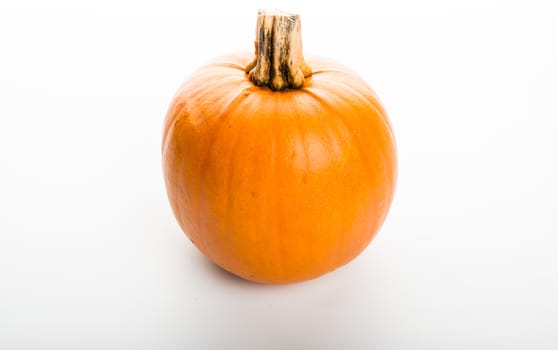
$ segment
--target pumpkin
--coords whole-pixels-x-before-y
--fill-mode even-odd
[[[162,160],[167,192],[174,215],[184,232],[198,249],[220,267],[244,279],[261,283],[291,283],[315,278],[346,264],[362,252],[382,225],[392,201],[396,179],[396,148],[388,116],[378,98],[368,85],[352,71],[332,61],[317,57],[303,58],[299,16],[279,11],[259,11],[257,23],[255,53],[237,53],[220,57],[196,71],[181,87],[170,104],[163,130]]]

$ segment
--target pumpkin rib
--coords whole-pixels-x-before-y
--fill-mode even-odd
[[[355,89],[345,82],[344,84],[346,88],[351,89],[353,93],[359,94],[362,99],[367,102],[368,105],[375,113],[380,119],[382,123],[382,128],[378,128],[378,130],[385,130],[387,135],[385,135],[389,142],[393,147],[391,154],[396,158],[395,145],[395,140],[391,126],[386,113],[381,104],[377,99],[371,98],[361,93],[359,90]],[[387,162],[385,158],[385,153],[381,153],[382,159],[384,164],[386,168],[389,167]],[[375,138],[378,148],[379,148],[386,144]]]
[[[337,80],[338,83],[344,85],[345,88],[349,90],[354,94],[360,97],[363,101],[367,101],[375,111],[377,115],[381,118],[386,126],[390,132],[392,139],[394,138],[389,121],[387,118],[387,114],[386,112],[377,98],[372,98],[368,96],[363,94],[362,89],[356,89],[355,87],[344,80]],[[369,91],[373,92],[369,86],[363,81],[361,81],[361,87],[365,87]],[[351,79],[351,76],[347,74],[347,78]]]
[[[194,71],[185,84],[192,83],[196,83],[195,79],[200,79],[202,83],[207,80],[203,79],[209,74],[213,73],[213,71],[223,73],[216,76],[219,77],[236,78],[240,77],[244,78],[245,76],[243,66],[244,64],[240,62],[245,60],[246,53],[234,54],[224,55],[213,60]],[[209,83],[213,84],[216,80],[213,80]],[[199,84],[194,84],[194,86],[199,86]]]
[[[297,131],[300,139],[298,144],[302,145],[302,153],[304,156],[304,165],[305,163],[304,169],[302,173],[302,183],[306,184],[310,167],[310,161],[308,153],[308,149],[305,135],[307,131],[303,127],[301,121],[301,112],[295,109],[294,112],[294,119]],[[312,261],[315,257],[315,246],[314,242],[310,242],[310,248],[308,248],[308,254],[311,256],[309,257]],[[309,234],[304,232],[299,233],[302,234]]]
[[[340,76],[344,78],[355,79],[363,80],[352,69],[347,66],[343,64],[330,59],[324,58],[320,56],[315,56],[308,60],[310,65],[313,67],[312,76],[319,75],[321,79],[325,75],[331,75]],[[339,80],[337,79],[332,79],[333,83]]]
[[[330,157],[332,148],[331,143],[332,133],[335,134],[341,135],[341,133],[337,127],[334,127],[332,118],[323,118],[320,116],[321,120],[324,124],[324,129],[328,129],[329,131],[327,135],[328,141],[323,140],[327,137],[323,134],[319,135],[322,139],[322,144],[324,145],[325,153],[329,156],[328,162],[335,161]],[[325,266],[329,266],[326,271],[332,271],[338,266],[340,261],[338,256],[332,255],[328,258],[317,252],[314,243],[310,252],[310,260],[324,259]],[[305,171],[311,168],[309,158],[308,141],[307,143],[305,135],[307,131],[301,126],[300,119],[300,112],[296,111],[298,127],[300,137],[306,162]],[[348,247],[347,244],[342,243],[338,240],[339,236],[335,232],[326,230],[329,234],[327,237],[323,235],[319,236],[321,241],[338,242],[337,245],[340,250],[342,245]],[[327,110],[330,108],[321,97],[316,94],[305,89],[307,95],[314,103],[326,107],[323,109]],[[350,145],[351,142],[354,137],[349,131],[348,133],[349,128],[344,126],[346,136],[337,138],[339,139],[348,140],[344,142],[347,149],[355,147]],[[319,246],[333,246],[333,244],[322,244]],[[346,259],[342,259],[343,265],[346,263]],[[302,176],[308,176],[306,174]]]
[[[216,68],[223,69],[231,69],[237,71],[237,70],[241,72],[244,77],[244,64],[239,63],[235,61],[216,61],[218,62],[213,62]]]
[[[209,158],[219,130],[222,128],[226,120],[228,120],[231,116],[230,110],[232,106],[242,102],[245,98],[245,95],[241,93],[234,97],[223,110],[221,117],[216,119],[215,123],[212,128],[210,135],[211,135],[205,152],[205,156],[202,158],[202,162],[200,166],[199,174],[200,183],[197,213],[198,211],[198,227],[200,230],[204,230],[205,225],[201,215],[205,212],[202,210],[202,202],[205,197],[203,195],[205,188],[205,182],[207,169],[209,166]],[[207,251],[207,242],[204,238],[203,243]]]
[[[343,113],[337,113],[336,116],[340,123],[346,131],[346,134],[350,136],[350,142],[361,160],[361,161],[358,163],[362,165],[364,171],[369,174],[374,174],[374,170],[369,167],[370,161],[363,149],[358,137],[353,130],[351,126],[348,122],[345,117],[341,115]],[[315,93],[310,91],[306,89],[306,93],[310,94],[319,101],[330,108],[333,108],[329,103],[325,101],[333,100],[332,96],[328,96],[328,98],[323,98]],[[327,89],[323,89],[324,92],[329,93],[341,100],[346,105],[350,107],[352,105],[346,102],[342,95],[334,95],[329,91]],[[373,229],[373,224],[371,220],[367,224],[367,230],[366,228],[367,235],[366,239],[369,243],[372,237],[368,237],[368,233]],[[343,265],[354,258],[354,256],[350,256],[347,261],[343,263]]]
[[[169,120],[165,122],[165,127],[163,133],[163,137],[162,148],[161,152],[164,156],[165,151],[168,150],[171,139],[169,136],[173,133],[176,127],[177,119],[176,117],[168,117]]]
[[[348,84],[343,83],[347,89],[351,89],[351,92],[360,95],[361,99],[368,102],[369,107],[373,109],[375,113],[381,120],[383,128],[379,128],[387,131],[388,143],[392,143],[394,149],[395,147],[395,141],[391,127],[391,126],[384,111],[378,109],[378,106],[372,101],[373,99],[369,98],[358,90]],[[386,175],[386,171],[392,172],[389,162],[386,156],[385,152],[380,152],[379,156],[383,164],[384,174],[384,182],[388,184],[396,180],[389,181],[390,176]],[[385,205],[389,208],[391,205],[393,195],[389,194],[394,191],[386,188],[386,192],[387,196]],[[378,138],[374,138],[379,148],[386,144],[385,140],[378,140]],[[386,209],[382,218],[379,218],[378,222],[382,225],[387,213]],[[391,153],[394,157],[393,161],[396,162],[396,153],[393,148]],[[370,231],[378,231],[373,226],[367,230]],[[391,176],[396,178],[396,172]],[[368,172],[372,173],[374,172],[370,171]]]
[[[354,146],[351,145],[353,136],[349,133],[340,131],[336,124],[335,118],[330,118],[323,117],[319,120],[323,125],[324,132],[327,131],[327,135],[323,133],[322,137],[324,140],[327,136],[327,142],[324,141],[326,151],[328,155],[328,162],[335,164],[339,162],[343,163],[343,159],[335,159],[332,157],[334,140],[343,143],[338,147],[345,147],[347,150]],[[345,264],[343,257],[348,246],[347,241],[350,236],[341,234],[339,231],[330,231],[328,237],[328,241],[332,243],[331,246],[335,246],[339,249],[341,253],[336,255],[332,254],[327,261],[327,265],[330,266],[327,271],[333,271],[336,267],[334,266],[341,266]],[[339,181],[343,182],[345,180],[340,177]]]
[[[229,159],[228,165],[224,167],[228,171],[223,177],[226,182],[225,186],[227,199],[224,211],[225,213],[224,226],[221,233],[221,241],[224,245],[220,248],[226,253],[223,255],[235,256],[237,253],[233,242],[234,236],[234,231],[233,227],[234,221],[232,217],[235,199],[232,193],[234,176],[235,176],[234,166],[238,163],[237,159],[239,146],[240,142],[245,131],[237,126],[231,128],[231,130],[235,130],[236,134],[230,148],[229,154],[224,157]],[[229,112],[236,117],[236,123],[240,120],[238,116],[243,114],[239,113],[238,108],[246,104],[240,104],[229,108]],[[231,267],[223,266],[229,272]]]
[[[366,104],[370,107],[381,120],[383,125],[389,132],[390,138],[394,141],[390,123],[387,121],[385,112],[383,110],[379,109],[378,104],[374,103],[373,99],[369,98],[360,91],[349,85],[350,84],[343,83],[347,89],[350,89],[352,93],[359,96],[363,102],[367,102]],[[350,106],[350,102],[346,104]]]
[[[171,141],[175,138],[175,143],[179,143],[182,125],[184,124],[184,116],[188,113],[185,113],[186,103],[184,103],[178,112],[173,115],[167,115],[166,121],[166,125],[168,125],[166,135],[163,141],[164,146],[162,154],[164,158],[163,167],[168,160],[167,155],[170,151],[174,158],[173,162],[178,163],[178,169],[177,173],[183,174],[184,160],[181,156],[181,152],[177,152],[175,148],[180,146],[176,144],[171,149]],[[193,234],[195,238],[191,237],[192,233],[188,234],[187,231],[188,226],[183,222],[179,220],[179,224],[190,240],[197,246],[196,242],[201,240],[200,234],[194,232]],[[178,213],[183,212],[184,208],[184,203],[179,200],[171,202],[174,211]],[[184,186],[183,182],[175,178],[174,183],[178,188],[178,193],[183,193],[182,189]],[[181,101],[181,96],[177,94],[174,100]],[[167,175],[166,181],[170,181],[170,179]],[[205,251],[200,246],[200,250]],[[190,223],[194,224],[196,223],[192,222]]]
[[[173,134],[170,132],[171,126],[173,131],[176,125],[183,117],[186,113],[185,111],[188,106],[187,100],[181,96],[181,90],[179,90],[174,97],[170,107],[168,109],[166,115],[163,134],[163,151],[168,148],[168,143],[169,135]]]
[[[259,144],[263,133],[254,132],[259,129],[258,124],[262,124],[260,119],[249,119],[244,118],[242,119],[249,127],[244,127],[236,126],[237,132],[237,138],[233,146],[234,152],[230,155],[231,160],[229,169],[228,192],[227,223],[233,227],[233,215],[238,211],[233,204],[235,199],[232,194],[237,193],[233,189],[235,170],[235,165],[244,163],[238,160],[239,154],[238,149],[241,141],[251,142],[255,146]],[[243,260],[241,255],[235,246],[231,241],[231,246],[233,247],[232,256],[235,256],[237,260],[241,261],[244,266],[240,269],[243,278],[252,280],[256,274],[244,265],[249,265],[249,261]],[[254,160],[249,157],[250,161],[247,167],[253,167],[253,170],[260,174],[262,169],[259,169],[258,164],[251,161]],[[248,259],[261,258],[262,250],[253,250],[249,253],[253,255]],[[236,108],[235,114],[245,116],[244,110]],[[254,212],[256,222],[260,218],[261,213]],[[253,240],[257,240],[259,237],[244,237],[244,239]],[[253,105],[249,101],[242,106],[247,107]],[[231,229],[228,239],[231,240],[233,232]],[[252,97],[256,95],[248,95]],[[248,193],[243,194],[248,196]],[[237,176],[244,176],[237,174]]]
[[[364,151],[358,136],[355,133],[352,128],[350,123],[347,121],[345,117],[339,113],[335,115],[339,118],[337,118],[341,123],[347,131],[347,132],[351,137],[351,142],[357,151],[358,154],[365,171],[369,174],[373,174],[375,173],[370,163],[370,160],[364,155],[368,154]],[[323,91],[329,94],[328,98],[324,98],[325,101],[335,100],[331,97],[334,96],[341,100],[347,106],[352,107],[352,105],[345,100],[345,95],[341,94],[334,94],[333,92],[323,88],[322,92]],[[369,232],[374,231],[374,222],[369,222],[366,230],[368,243],[373,237],[373,235],[369,236]],[[328,102],[329,108],[333,108]],[[383,154],[382,154],[381,158],[385,158]],[[321,98],[318,95],[317,98]]]
[[[355,142],[354,148],[356,149],[359,156],[362,160],[364,160],[363,164],[368,164],[367,158],[363,155],[364,153],[358,141],[358,139],[353,130],[349,125],[343,116],[341,116],[341,113],[336,113],[335,115],[341,122],[347,130],[347,134],[351,136],[351,141]],[[320,104],[327,106],[328,109],[335,110],[330,103],[326,102],[327,99],[322,98],[314,92],[313,92],[308,89],[303,90],[308,94],[312,95]],[[372,173],[369,168],[368,172]],[[339,95],[335,96],[339,98]],[[327,91],[326,89],[322,91]]]
[[[282,233],[279,229],[280,216],[279,215],[279,201],[278,190],[281,186],[278,162],[277,136],[277,132],[273,132],[271,139],[271,160],[270,173],[273,178],[272,181],[271,198],[270,203],[273,203],[271,219],[272,217],[271,229],[273,231],[270,236],[275,238],[276,250],[277,254],[275,254],[277,261],[275,260],[277,276],[282,277],[286,276],[285,269],[285,252],[284,241],[282,238]],[[277,99],[274,102],[274,111],[271,121],[273,128],[272,130],[280,130],[278,121],[277,114],[278,105],[277,107]]]
[[[324,125],[324,129],[329,130],[328,138],[332,139],[331,133],[333,133],[333,139],[340,140],[344,143],[343,147],[350,149],[355,146],[352,144],[354,136],[350,133],[345,124],[341,121],[344,131],[343,131],[338,127],[339,121],[334,120],[337,118],[323,118],[325,123],[328,125]],[[351,238],[345,235],[339,235],[338,233],[330,237],[330,240],[335,240],[340,247],[341,251],[345,251],[350,245],[348,241]],[[333,266],[338,265],[340,262],[343,266],[346,262],[344,260],[340,261],[338,257],[330,264]],[[342,179],[339,180],[343,181]]]
[[[346,83],[343,83],[347,89],[352,89],[353,93],[359,94],[363,101],[367,101],[369,106],[373,109],[376,115],[381,119],[383,128],[387,131],[386,137],[393,147],[392,153],[394,158],[398,157],[395,151],[395,140],[391,126],[386,113],[381,104],[377,99],[371,98],[363,94],[358,90]],[[385,158],[385,154],[383,153],[381,154],[385,169],[389,168],[388,162]],[[385,144],[380,142],[376,138],[376,142],[380,147]],[[387,180],[390,176],[385,176]],[[394,177],[397,174],[393,174]]]

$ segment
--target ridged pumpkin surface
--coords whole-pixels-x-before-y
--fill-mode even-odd
[[[351,71],[330,61],[317,58],[306,59],[313,73],[305,82],[303,89],[275,91],[256,86],[249,80],[244,68],[254,58],[252,53],[225,56],[198,70],[178,91],[167,114],[163,137],[163,164],[168,195],[175,215],[183,230],[200,251],[221,267],[245,279],[265,283],[290,283],[314,278],[349,262],[367,246],[383,222],[392,201],[396,177],[396,153],[394,141],[387,115],[371,88]]]

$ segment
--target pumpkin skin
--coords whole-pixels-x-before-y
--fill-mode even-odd
[[[370,87],[353,72],[329,60],[313,57],[306,59],[313,72],[301,89],[275,91],[254,85],[244,70],[253,58],[253,53],[238,53],[222,57],[201,68],[183,84],[172,101],[164,124],[162,156],[168,197],[177,220],[184,232],[201,252],[222,268],[247,280],[263,283],[292,283],[314,278],[340,267],[355,258],[369,243],[383,223],[392,201],[396,180],[396,151],[394,138],[386,112]]]

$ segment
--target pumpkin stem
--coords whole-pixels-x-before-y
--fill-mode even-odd
[[[274,91],[303,88],[305,78],[312,74],[311,68],[305,62],[302,52],[301,28],[299,15],[292,14],[277,10],[273,11],[260,10],[258,14],[255,45],[255,59],[245,68],[252,82],[256,85],[269,88]]]

